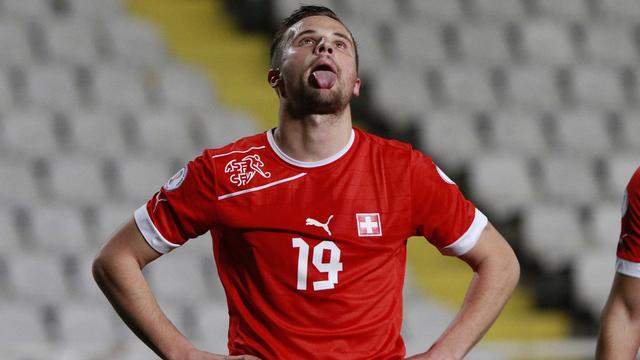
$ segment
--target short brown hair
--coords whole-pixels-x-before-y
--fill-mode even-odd
[[[282,46],[284,35],[289,28],[301,20],[308,17],[315,16],[325,16],[333,19],[337,21],[345,27],[349,33],[353,42],[357,69],[359,60],[357,45],[352,33],[336,14],[337,13],[326,7],[322,6],[302,5],[288,17],[283,20],[280,25],[273,38],[270,50],[270,61],[272,68],[275,65],[280,63],[282,59],[283,46]]]

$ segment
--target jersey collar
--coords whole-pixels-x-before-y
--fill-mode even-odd
[[[267,131],[267,139],[269,144],[276,154],[280,158],[287,163],[292,165],[304,168],[313,168],[323,166],[331,163],[337,160],[347,153],[352,146],[354,142],[355,138],[355,133],[353,129],[351,129],[351,134],[348,142],[345,147],[335,154],[327,158],[317,161],[310,162],[302,161],[297,160],[289,156],[282,151],[277,145],[273,135],[273,129]]]

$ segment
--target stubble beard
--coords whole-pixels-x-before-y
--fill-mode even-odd
[[[295,117],[303,117],[307,115],[317,114],[322,115],[333,114],[337,114],[343,111],[351,101],[351,93],[346,91],[347,87],[339,81],[334,85],[332,89],[318,89],[312,86],[305,80],[300,80],[296,89],[288,92],[289,98],[287,104],[287,111]]]

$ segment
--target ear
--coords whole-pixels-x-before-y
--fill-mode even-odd
[[[271,68],[268,72],[268,81],[269,85],[273,88],[277,88],[280,83],[280,70],[278,69]]]
[[[360,92],[361,80],[360,78],[356,78],[353,89],[352,94],[354,97],[358,97]]]

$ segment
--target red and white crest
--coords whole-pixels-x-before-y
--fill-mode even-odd
[[[231,173],[230,177],[230,181],[237,186],[243,186],[248,184],[254,177],[256,173],[259,174],[265,178],[270,178],[272,173],[263,171],[264,164],[261,160],[259,155],[255,154],[246,156],[240,160],[235,159],[228,162],[225,166],[225,173]]]
[[[379,213],[356,213],[356,223],[359,237],[378,236],[382,236],[382,226],[380,217]]]

